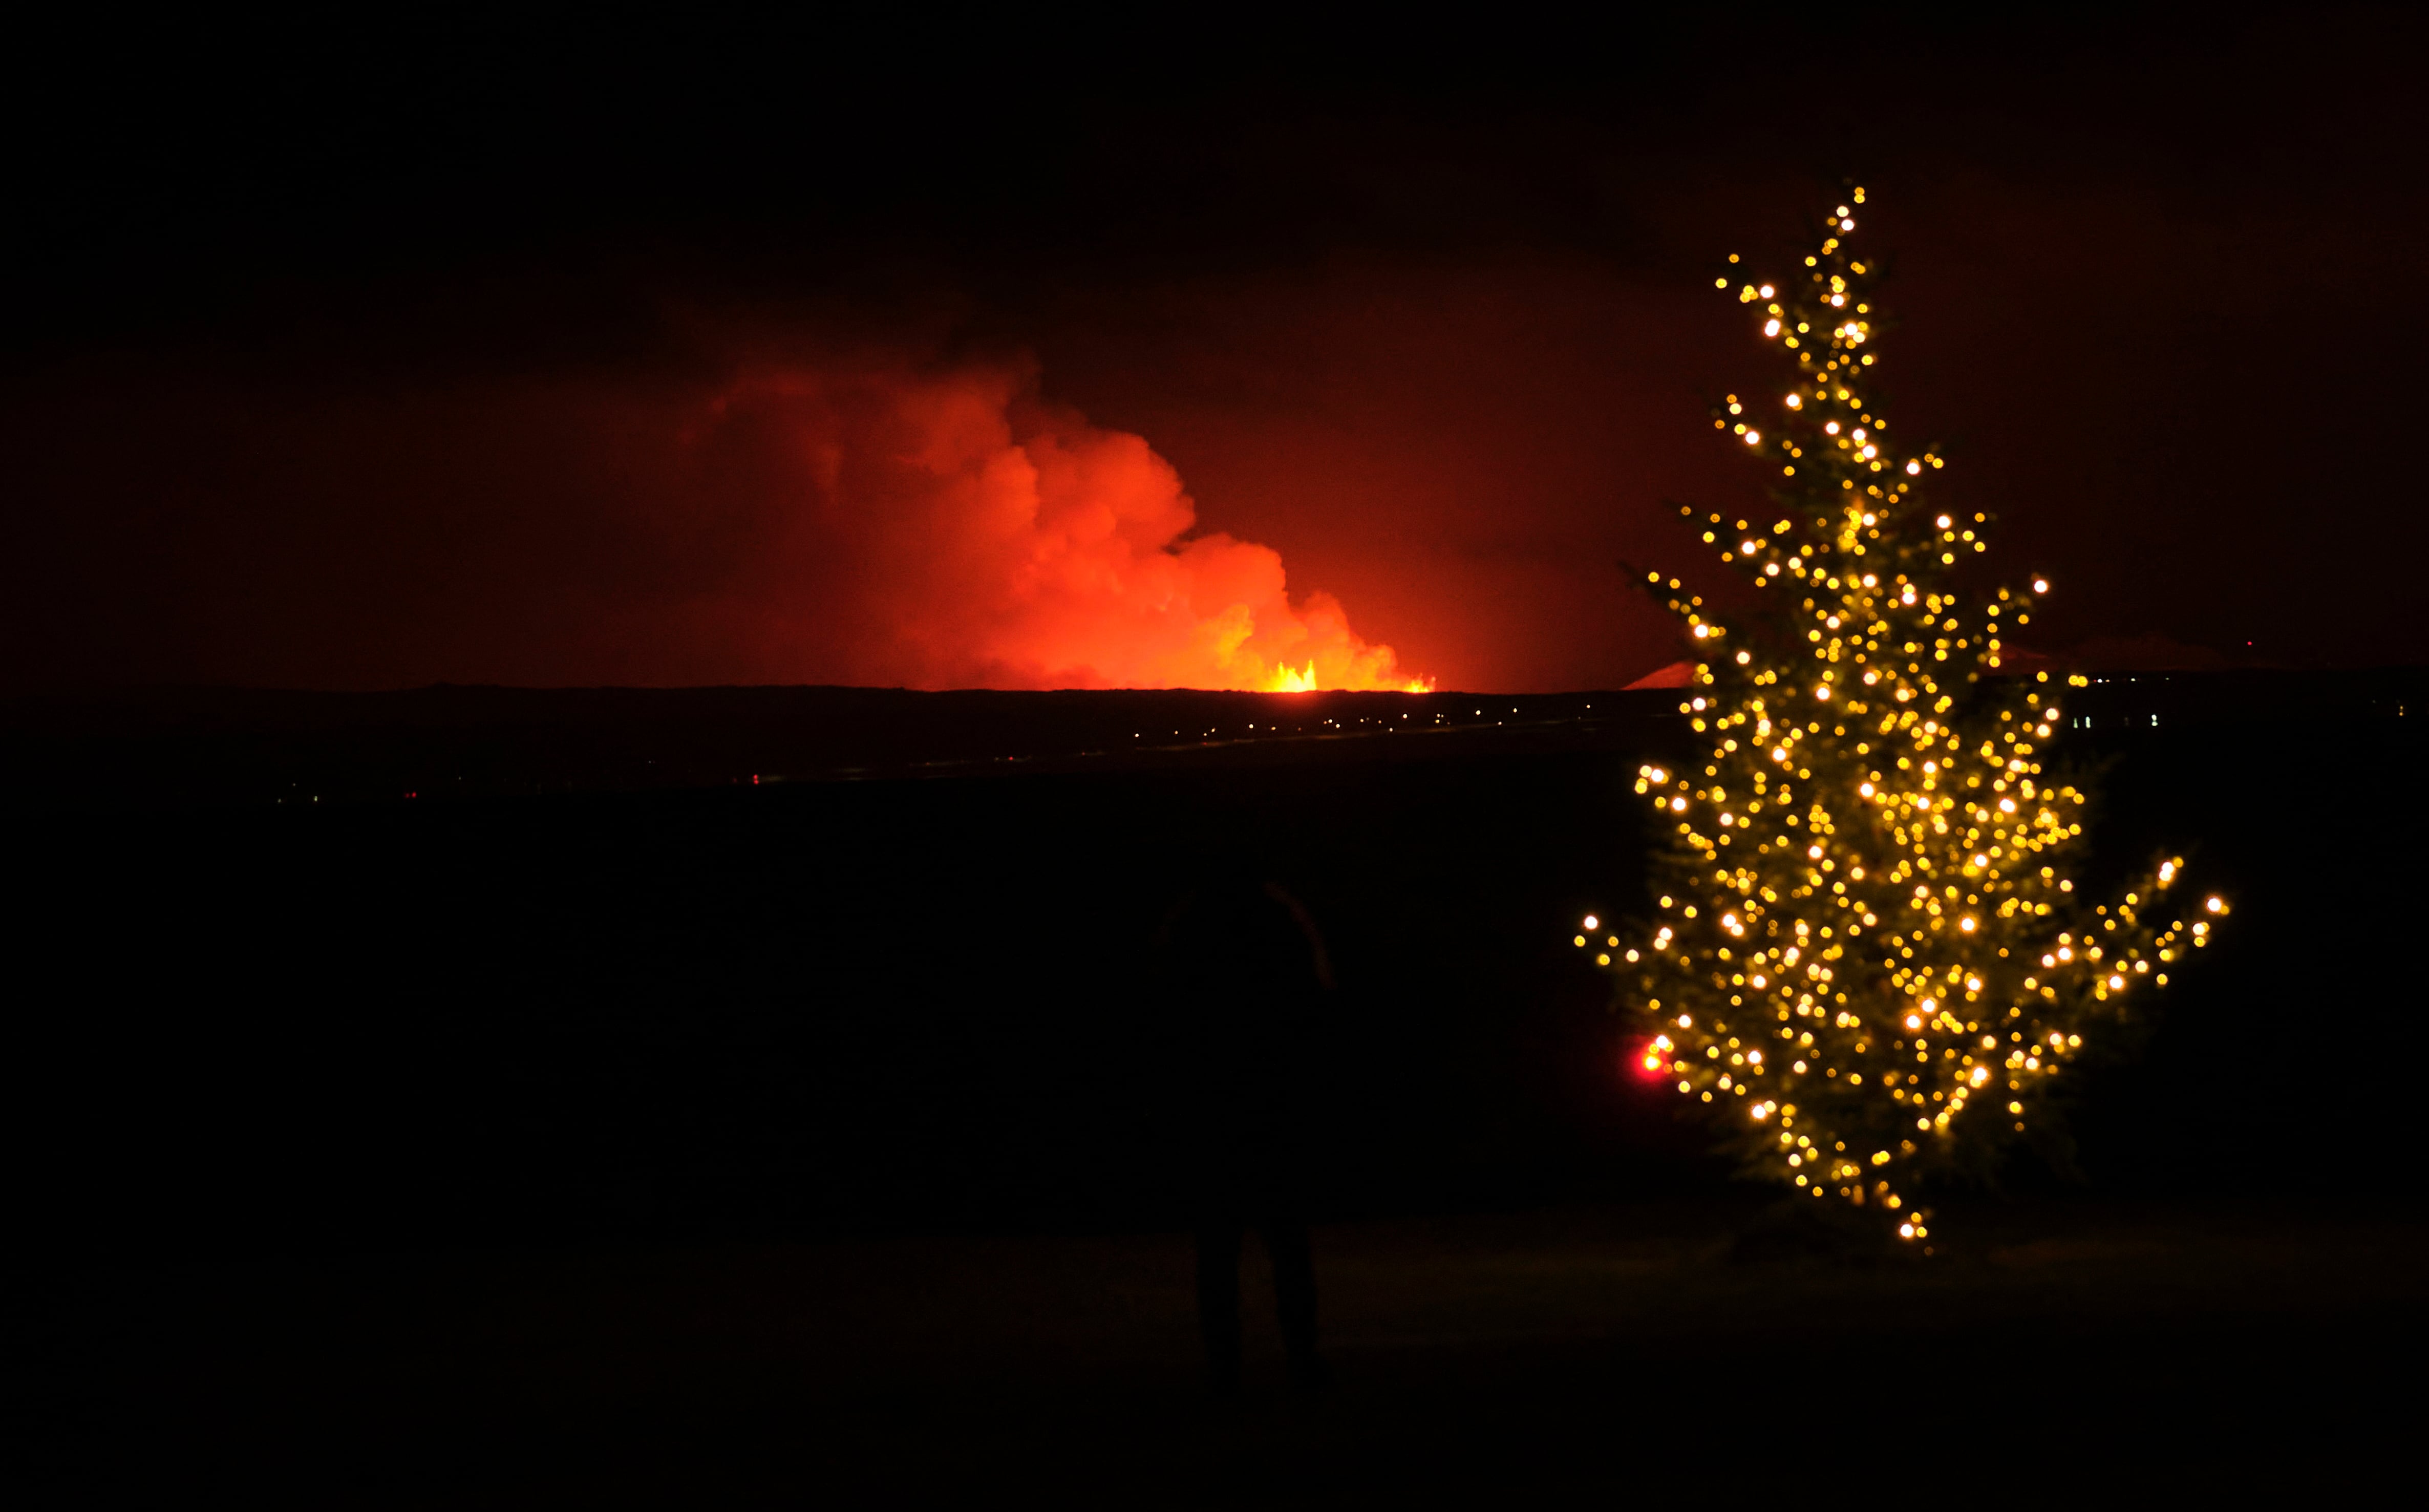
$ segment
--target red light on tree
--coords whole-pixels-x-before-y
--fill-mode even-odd
[[[1651,1040],[1637,1041],[1624,1055],[1624,1063],[1638,1078],[1648,1081],[1660,1079],[1665,1074],[1666,1065],[1662,1051]]]

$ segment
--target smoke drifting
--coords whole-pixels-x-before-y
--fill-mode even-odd
[[[1019,374],[981,369],[921,376],[903,370],[834,373],[785,368],[748,375],[719,397],[686,443],[710,500],[735,493],[768,502],[768,545],[792,558],[791,581],[815,586],[824,604],[794,638],[822,680],[949,687],[1186,687],[1278,690],[1404,687],[1392,649],[1361,640],[1335,599],[1318,591],[1293,605],[1278,553],[1219,533],[1191,537],[1197,511],[1176,471],[1139,436],[1096,429],[1075,412],[1033,400]],[[773,581],[752,601],[781,606],[785,590]]]
[[[772,362],[694,383],[508,380],[331,396],[166,382],[75,386],[83,398],[13,408],[6,440],[32,503],[12,526],[14,558],[57,575],[14,583],[9,612],[21,630],[12,682],[183,679],[356,688],[440,681],[545,684],[834,683],[925,688],[1187,687],[1271,690],[1418,687],[1321,591],[1292,599],[1277,552],[1221,533],[1196,535],[1197,508],[1176,471],[1139,436],[1099,428],[1037,396],[1029,372],[1005,364],[929,365],[893,358]]]

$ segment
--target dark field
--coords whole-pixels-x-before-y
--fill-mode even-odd
[[[1333,1387],[1318,1400],[1286,1392],[1268,1316],[1252,1335],[1246,1400],[1218,1409],[1198,1385],[1187,1240],[1165,1235],[913,1238],[197,1262],[91,1271],[46,1294],[45,1364],[68,1391],[31,1423],[73,1488],[94,1494],[120,1483],[216,1485],[310,1504],[937,1504],[1005,1494],[1116,1505],[1359,1504],[1375,1495],[1476,1506],[1560,1491],[1840,1495],[1925,1478],[2001,1506],[2074,1495],[2344,1495],[2379,1490],[2416,1441],[2425,1297],[2418,1211],[2388,1203],[2043,1204],[1954,1208],[1942,1223],[1961,1236],[1924,1267],[1730,1261],[1729,1234],[1748,1205],[1710,1199],[1321,1225],[1315,1237]]]
[[[2022,1155],[2000,1191],[1946,1193],[1932,1260],[1882,1267],[1729,1256],[1766,1194],[1732,1187],[1664,1098],[1622,1074],[1622,1028],[1566,938],[1576,915],[1641,906],[1635,759],[1674,748],[1668,696],[972,695],[947,718],[908,693],[495,694],[469,718],[304,699],[274,718],[238,700],[12,709],[11,1295],[36,1432],[71,1480],[223,1478],[346,1501],[644,1500],[1024,1485],[1165,1500],[1413,1490],[1850,1475],[1885,1489],[1920,1471],[2077,1484],[2095,1461],[2164,1479],[2258,1463],[2333,1480],[2395,1444],[2424,1321],[2416,1137],[2396,1072],[2422,1005],[2407,963],[2421,905],[2415,675],[2187,679],[2086,690],[2073,751],[2115,757],[2096,839],[2119,870],[2170,842],[2239,907],[2222,943],[2169,994],[2140,1055],[2082,1077],[2073,1177]],[[1326,931],[1341,981],[1328,1068],[1317,1268],[1336,1388],[1302,1404],[1271,1383],[1228,1418],[1198,1403],[1168,1105],[1173,1053],[1145,983],[1144,942],[1208,850],[1245,842],[1271,857]],[[1152,716],[1219,742],[1126,751],[1110,737]]]

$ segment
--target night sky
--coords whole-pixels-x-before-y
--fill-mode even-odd
[[[989,523],[1002,433],[1076,508],[1112,498],[1128,567],[1216,531],[1278,552],[1297,615],[1332,594],[1342,647],[1382,647],[1440,687],[1517,691],[1614,687],[1677,657],[1677,638],[1622,563],[1719,580],[1676,507],[1752,507],[1762,477],[1711,435],[1708,405],[1775,382],[1742,308],[1712,287],[1727,253],[1783,270],[1849,178],[1869,190],[1859,244],[1891,259],[1880,388],[1897,434],[1947,449],[1935,501],[2000,517],[1989,570],[2055,582],[2034,647],[2109,666],[2373,666],[2429,657],[2418,591],[2429,135],[2417,72],[2429,26],[2393,10],[2107,11],[2095,19],[1950,23],[1872,9],[1844,28],[1806,8],[1578,21],[1497,9],[1450,24],[1407,12],[1313,30],[1297,13],[1208,8],[1137,20],[1034,12],[704,25],[687,14],[587,9],[508,24],[483,12],[339,32],[288,20],[245,32],[20,32],[11,50],[0,541],[5,685],[844,682],[1033,685],[1086,661],[1100,622],[1040,619],[1015,604],[1037,551]],[[1197,585],[1257,578],[1269,557],[1223,545],[1192,557]],[[904,469],[950,442],[952,468]]]

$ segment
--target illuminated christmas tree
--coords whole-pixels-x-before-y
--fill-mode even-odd
[[[1748,1172],[1878,1211],[1907,1239],[1929,1233],[1913,1198],[1916,1177],[1969,1164],[2026,1130],[2087,1042],[2115,1028],[2227,910],[2212,897],[2189,925],[2168,900],[2182,860],[2163,860],[2110,901],[2090,904],[2068,871],[2083,851],[2085,792],[2047,768],[2063,690],[2086,679],[2010,674],[2002,655],[2048,585],[1975,590],[1959,580],[1986,544],[1987,516],[1937,512],[1924,495],[1942,458],[1893,441],[1872,387],[1877,316],[1867,291],[1878,270],[1846,249],[1864,191],[1853,190],[1799,271],[1736,290],[1788,369],[1782,391],[1761,402],[1731,395],[1714,424],[1771,469],[1773,507],[1759,520],[1707,516],[1703,539],[1755,587],[1758,605],[1735,625],[1673,576],[1665,582],[1699,658],[1678,708],[1710,753],[1690,771],[1645,765],[1635,786],[1656,805],[1658,918],[1626,939],[1589,916],[1576,942],[1611,971],[1648,1031],[1643,1067],[1710,1107]]]

